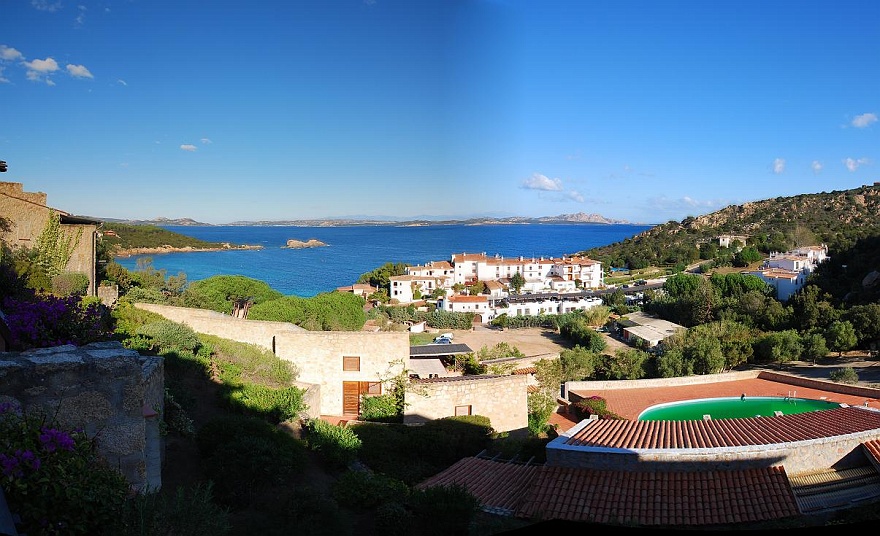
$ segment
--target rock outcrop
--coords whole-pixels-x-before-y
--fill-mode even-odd
[[[294,239],[287,240],[286,246],[281,246],[285,248],[298,249],[308,248],[321,247],[329,245],[317,239],[312,238],[307,241],[303,241]]]

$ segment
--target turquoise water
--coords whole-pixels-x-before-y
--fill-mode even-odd
[[[264,246],[262,250],[175,253],[151,255],[153,268],[166,270],[167,275],[186,274],[188,281],[196,281],[216,275],[240,275],[266,282],[271,287],[285,295],[311,296],[355,283],[359,276],[386,263],[424,264],[430,261],[449,260],[453,253],[484,253],[491,255],[537,257],[556,257],[618,242],[649,229],[650,225],[562,224],[499,225],[471,226],[458,224],[407,227],[387,226],[313,227],[273,226],[166,226],[168,230],[208,241]],[[288,239],[308,240],[313,238],[326,242],[328,247],[297,249],[283,248]],[[127,269],[135,270],[139,256],[115,259]]]
[[[774,416],[776,411],[780,411],[784,415],[788,415],[835,408],[839,407],[839,403],[812,399],[781,397],[747,397],[743,398],[739,397],[701,399],[662,404],[650,407],[642,412],[636,420],[645,421],[657,421],[664,420],[669,421],[702,420],[704,415],[710,415],[712,419],[745,418],[759,416]]]

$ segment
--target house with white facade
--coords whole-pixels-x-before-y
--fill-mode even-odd
[[[447,289],[447,282],[445,278],[441,277],[413,275],[390,276],[390,288],[389,295],[392,300],[396,300],[400,303],[410,303],[426,296],[430,296],[436,288]],[[420,297],[416,298],[416,291]]]
[[[748,240],[748,236],[738,235],[719,235],[718,238],[718,243],[720,247],[730,248],[735,242],[739,242],[742,245],[739,247],[745,246]]]
[[[485,323],[491,315],[490,302],[489,297],[483,294],[471,296],[458,294],[439,299],[437,303],[437,308],[448,312],[465,313],[472,313],[475,315],[474,322]]]
[[[809,275],[816,269],[819,264],[828,260],[827,245],[801,247],[784,253],[772,252],[764,262],[762,269],[746,273],[757,276],[777,290],[777,300],[786,301],[804,286]]]

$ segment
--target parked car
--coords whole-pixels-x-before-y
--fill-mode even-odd
[[[436,344],[451,344],[452,340],[448,338],[444,337],[437,337],[432,341]]]
[[[438,338],[446,338],[450,340],[454,340],[454,334],[450,332],[446,332],[448,333],[443,333],[438,336]]]

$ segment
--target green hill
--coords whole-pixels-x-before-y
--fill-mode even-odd
[[[686,218],[680,222],[672,221],[658,225],[636,236],[617,243],[580,252],[609,266],[636,269],[648,266],[685,265],[699,262],[701,258],[699,246],[710,242],[721,235],[739,235],[747,237],[746,244],[764,253],[789,250],[793,247],[823,243],[828,245],[830,255],[850,249],[858,240],[880,235],[880,182],[871,186],[863,186],[855,189],[775,198],[731,206],[703,216]]]

